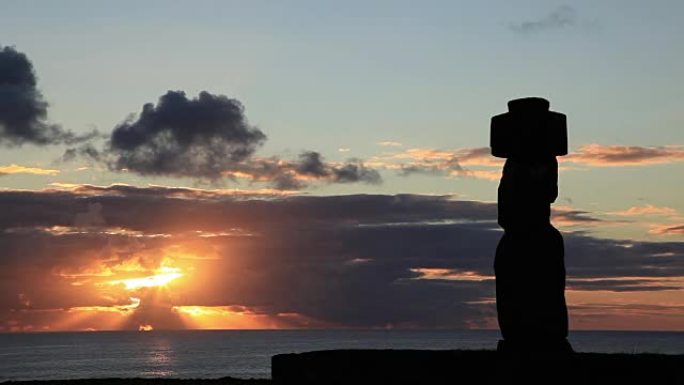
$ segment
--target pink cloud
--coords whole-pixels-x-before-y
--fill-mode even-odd
[[[623,211],[609,213],[613,215],[626,216],[634,216],[657,215],[665,215],[669,216],[678,214],[678,210],[668,207],[660,207],[649,204],[642,206],[637,206],[631,207]]]
[[[653,234],[662,235],[684,235],[684,224],[674,225],[668,224],[663,225],[653,225],[650,231],[649,229],[649,233]]]
[[[575,152],[561,159],[566,162],[598,167],[631,166],[637,166],[672,163],[684,161],[684,147],[679,145],[663,146],[633,146],[611,145],[588,144],[582,146]]]

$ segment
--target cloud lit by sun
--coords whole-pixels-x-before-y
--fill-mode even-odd
[[[148,332],[154,330],[153,326],[148,324],[143,324],[139,326],[138,331],[144,332]]]
[[[181,250],[176,246],[169,246],[154,254],[143,252],[125,259],[105,260],[87,265],[76,271],[59,270],[55,273],[70,286],[82,293],[89,293],[110,305],[70,307],[67,311],[55,312],[53,316],[61,319],[51,324],[50,330],[134,330],[142,332],[169,329],[265,329],[325,326],[309,318],[296,313],[269,314],[260,309],[237,305],[205,306],[183,303],[184,294],[202,285],[207,273],[198,270],[197,261],[212,261],[210,253],[203,253],[199,246],[194,254],[189,247]]]
[[[184,276],[180,268],[165,266],[161,266],[154,275],[137,278],[125,279],[109,281],[108,284],[115,285],[123,284],[126,290],[136,290],[142,288],[162,287],[165,286],[172,281],[176,279]]]

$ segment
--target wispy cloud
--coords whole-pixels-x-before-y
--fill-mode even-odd
[[[673,235],[684,236],[684,224],[675,225],[669,224],[664,225],[653,225],[649,233],[653,234],[662,235]]]
[[[371,157],[364,163],[370,167],[395,171],[403,177],[417,174],[452,177],[463,177],[495,181],[499,180],[505,159],[492,157],[490,147],[467,147],[454,149],[420,148],[399,149]],[[559,158],[560,164],[559,171],[576,170],[585,167],[608,167],[647,166],[680,162],[684,161],[684,147],[679,145],[659,146],[635,146],[588,144],[565,156]],[[667,208],[643,207],[613,215],[642,215],[659,213],[666,214]]]
[[[399,147],[403,146],[403,144],[397,141],[392,141],[389,140],[385,141],[381,141],[377,142],[378,145],[386,147]]]
[[[561,29],[577,26],[578,20],[576,9],[566,5],[562,5],[540,18],[512,24],[510,27],[513,31],[524,34],[535,34],[550,30]]]
[[[55,169],[47,169],[36,167],[27,167],[13,164],[6,166],[0,166],[0,175],[17,174],[23,174],[44,175],[48,175],[52,176],[60,173],[60,171]]]
[[[654,215],[663,216],[671,216],[679,214],[676,209],[668,207],[660,207],[648,204],[641,206],[634,206],[622,211],[611,212],[607,214],[622,216],[649,216]]]
[[[593,215],[593,213],[575,208],[570,206],[558,205],[552,206],[552,220],[554,225],[562,228],[596,226],[607,223],[605,221]]]
[[[500,176],[500,169],[504,161],[491,156],[489,147],[479,147],[477,148],[465,148],[450,150],[445,150],[426,148],[412,148],[399,152],[380,155],[370,158],[366,163],[374,167],[397,171],[399,175],[406,176],[414,174],[440,175],[452,177],[461,177],[491,180],[498,180]],[[482,167],[488,168],[493,166],[493,169],[482,169]],[[468,167],[478,167],[473,169]]]
[[[150,196],[163,196],[178,199],[208,200],[233,199],[250,199],[282,197],[299,194],[299,191],[288,191],[273,189],[207,189],[184,187],[177,187],[150,185],[143,187],[139,187],[126,184],[114,184],[107,186],[102,186],[87,184],[79,184],[55,182],[49,184],[49,189],[42,191],[45,193],[53,193],[57,191],[67,192],[79,196],[121,197],[124,196],[130,197],[135,196],[141,197]]]
[[[640,166],[680,162],[684,161],[684,146],[679,145],[661,146],[633,146],[589,144],[582,146],[575,152],[561,158],[562,161],[567,162],[598,167],[633,166]]]

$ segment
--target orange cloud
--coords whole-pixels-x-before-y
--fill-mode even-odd
[[[475,271],[443,268],[412,268],[409,270],[420,275],[414,279],[435,280],[468,281],[482,282],[483,281],[493,280],[496,278],[491,275],[484,275]]]
[[[291,191],[265,188],[263,189],[205,189],[177,186],[163,186],[150,184],[146,186],[142,187],[125,184],[113,184],[106,186],[57,182],[54,182],[47,185],[56,190],[67,191],[76,194],[90,196],[125,196],[134,195],[139,192],[142,195],[158,194],[173,198],[188,199],[206,199],[232,197],[235,198],[280,197],[299,194],[297,191]],[[49,189],[44,192],[51,192]]]
[[[57,236],[63,236],[84,234],[99,235],[105,235],[133,237],[142,238],[168,238],[172,235],[164,233],[145,233],[141,231],[132,230],[119,227],[113,227],[101,225],[87,226],[64,226],[57,225],[48,227],[41,226],[33,227],[21,227],[6,229],[3,231],[8,234],[42,233]]]
[[[684,161],[684,146],[677,145],[665,146],[633,146],[611,145],[587,144],[582,146],[575,152],[561,158],[564,162],[568,162],[585,165],[599,167],[630,166],[641,166],[648,165],[672,163]]]
[[[479,147],[477,148],[465,148],[450,150],[444,150],[424,148],[411,148],[401,152],[381,155],[373,157],[366,163],[372,167],[398,171],[401,175],[420,174],[427,174],[444,175],[452,177],[463,177],[495,181],[500,179],[500,169],[503,164],[503,160],[491,156],[489,147]],[[485,169],[472,169],[465,167],[474,167],[496,168],[495,170]]]
[[[423,148],[411,148],[395,153],[390,152],[372,157],[366,162],[368,166],[397,171],[402,175],[406,176],[412,174],[427,174],[474,178],[495,181],[500,179],[500,172],[505,160],[492,156],[490,147],[473,147],[471,148],[445,149]],[[677,145],[665,146],[632,146],[589,144],[581,146],[577,151],[558,159],[565,164],[559,167],[559,171],[574,170],[580,168],[567,165],[602,167],[641,166],[679,162],[684,161],[684,146]]]
[[[502,167],[505,160],[491,156],[491,151],[489,147],[480,147],[478,148],[468,148],[457,150],[455,155],[458,157],[460,165],[471,166],[481,166]]]
[[[679,225],[653,225],[649,233],[653,234],[662,235],[684,235],[684,223]]]
[[[59,174],[60,171],[55,169],[48,169],[33,167],[28,167],[12,164],[8,166],[0,166],[0,175],[17,174],[47,175],[52,176]]]
[[[372,158],[371,160],[382,161],[382,160],[389,161],[405,160],[423,163],[436,163],[442,165],[443,168],[448,168],[447,166],[455,164],[473,166],[502,166],[503,160],[496,158],[491,155],[489,147],[478,147],[476,148],[463,148],[451,150],[442,150],[426,148],[411,148],[399,153],[385,155]]]
[[[656,215],[678,215],[678,210],[668,207],[659,207],[649,204],[642,206],[636,206],[628,208],[627,210],[609,213],[609,214],[623,216],[633,216]]]
[[[626,292],[592,291],[581,291],[569,289],[566,293],[570,315],[571,329],[583,329],[638,330],[671,330],[684,331],[684,325],[681,321],[684,317],[684,297],[680,295],[681,291],[666,290],[662,291],[636,291]],[[681,277],[677,277],[681,285]]]

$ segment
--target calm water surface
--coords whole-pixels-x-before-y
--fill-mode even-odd
[[[156,331],[147,333],[127,332],[41,333],[11,334],[0,334],[0,380],[59,379],[109,377],[145,377],[212,378],[227,376],[246,378],[270,378],[270,358],[273,354],[342,348],[399,349],[494,349],[499,335],[497,331],[322,331],[281,331]],[[684,333],[650,332],[571,332],[571,340],[576,350],[586,352],[607,352],[684,354]]]

